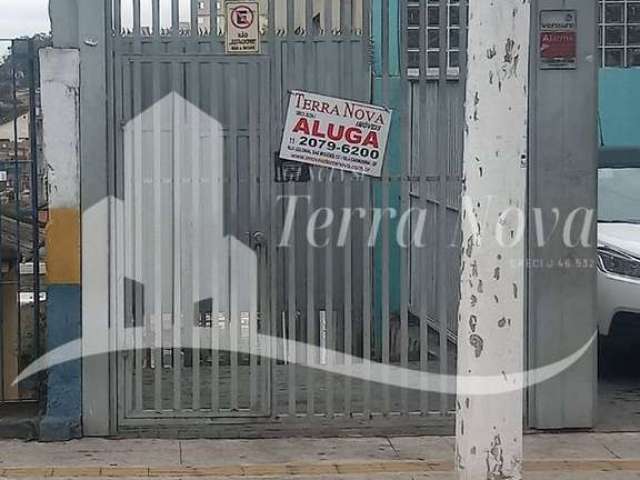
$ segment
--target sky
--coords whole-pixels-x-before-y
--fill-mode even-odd
[[[48,6],[49,0],[0,0],[0,38],[11,38],[19,36],[51,31],[48,13]],[[151,25],[151,0],[141,0],[142,24]],[[161,0],[161,23],[166,26],[170,26],[170,8],[171,2],[167,0]],[[122,1],[123,14],[123,25],[126,26],[132,23],[132,1]],[[188,21],[190,14],[190,0],[179,0],[182,21]]]
[[[0,4],[2,12],[0,16],[0,38],[11,38],[24,35],[30,35],[35,33],[46,32],[50,31],[50,25],[48,13],[48,0],[0,0]]]
[[[48,13],[48,0],[0,0],[0,8],[2,13],[0,15],[0,38],[4,39],[17,37],[50,31],[50,25]],[[0,46],[0,56],[5,54],[9,44],[1,41]]]

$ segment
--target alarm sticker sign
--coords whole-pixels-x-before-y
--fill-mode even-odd
[[[577,12],[574,10],[546,10],[541,12],[540,21],[540,61],[542,69],[576,69],[577,47]]]

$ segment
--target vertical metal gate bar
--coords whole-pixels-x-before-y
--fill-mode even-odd
[[[327,345],[329,350],[328,361],[330,366],[335,366],[337,361],[336,354],[338,347],[336,343],[337,338],[336,331],[338,323],[338,316],[334,296],[334,285],[335,279],[334,268],[335,258],[334,253],[338,247],[335,243],[333,224],[326,230],[329,236],[329,243],[327,253],[327,280],[328,284],[327,293]],[[337,49],[339,44],[335,41],[333,19],[333,0],[325,0],[324,4],[325,24],[325,41],[329,37],[328,50],[329,57],[325,65],[331,65],[335,60],[340,58]],[[334,399],[335,395],[334,374],[330,373],[328,377],[329,383],[327,390],[327,413],[331,419],[334,413]],[[328,193],[327,198],[327,205],[334,212],[335,176],[338,172],[331,168],[327,182]],[[332,95],[340,95],[340,72],[334,72],[329,78],[329,88],[327,94]]]
[[[193,60],[190,65],[192,95],[191,118],[191,147],[192,169],[191,182],[192,204],[192,248],[191,252],[192,284],[192,295],[189,310],[196,310],[188,319],[192,333],[192,409],[196,411],[200,410],[200,345],[201,341],[199,328],[201,321],[201,297],[200,287],[201,259],[201,230],[200,226],[201,204],[200,186],[201,182],[200,155],[200,64],[198,60]]]
[[[427,196],[429,191],[427,177],[429,171],[427,153],[427,74],[428,69],[427,54],[427,14],[428,10],[425,2],[419,3],[420,38],[419,87],[419,120],[418,124],[419,132],[419,149],[417,173],[420,179],[418,185],[419,191],[420,207],[426,209],[428,204]],[[428,275],[427,266],[428,246],[416,247],[418,262],[418,293],[420,324],[420,371],[428,371],[429,334],[427,317],[428,313],[428,292],[426,286]],[[427,415],[429,411],[429,396],[426,390],[427,384],[423,382],[420,394],[420,410],[422,415]],[[420,241],[427,241],[421,237]]]
[[[307,318],[307,323],[306,342],[308,346],[316,347],[316,320],[317,316],[315,302],[315,259],[316,249],[307,241],[307,255],[306,260],[307,276],[306,280],[307,310],[306,314]],[[313,416],[315,412],[315,372],[314,368],[317,360],[312,348],[307,348],[306,352],[307,372],[307,387],[306,391],[307,399],[307,416]],[[315,203],[314,199],[317,190],[314,179],[309,185],[309,198],[307,210],[307,218],[310,218],[313,213]]]
[[[137,43],[140,39],[141,35],[141,11],[140,0],[133,0],[133,36]]]
[[[309,46],[310,42],[310,39],[314,37],[313,27],[314,7],[314,0],[305,0],[305,22],[304,26],[305,32],[305,46]],[[311,62],[306,62],[307,67]]]
[[[353,69],[354,55],[353,43],[351,39],[352,31],[352,0],[342,0],[340,14],[342,43],[340,50],[342,57],[342,63],[346,89],[345,96],[350,99],[354,99],[355,94]],[[352,331],[352,279],[351,275],[352,263],[352,240],[351,229],[349,225],[345,239],[344,254],[344,310],[345,336],[344,340],[345,362],[345,368],[349,369],[352,365],[351,359],[353,338]],[[350,375],[346,375],[344,381],[344,410],[345,416],[350,417],[352,413],[352,384]],[[352,174],[347,174],[344,183],[344,211],[351,216],[352,198]]]
[[[230,94],[230,83],[236,80],[229,78],[229,65],[224,63],[219,72],[218,104],[221,127],[221,147],[220,174],[222,181],[219,195],[221,204],[222,214],[223,249],[221,255],[221,300],[225,305],[219,320],[222,331],[220,335],[225,369],[225,374],[219,378],[219,389],[229,394],[225,396],[225,402],[220,409],[229,409],[231,404],[231,351],[230,353],[232,322],[232,304],[231,294],[233,289],[231,263],[233,252],[232,248],[234,232],[228,215],[224,213],[230,208],[230,197],[227,204],[227,192],[231,195],[232,173],[228,164],[229,153],[228,148],[231,144],[231,135],[228,123],[229,119],[228,114],[225,118],[226,103]],[[228,379],[226,383],[223,379]]]
[[[237,106],[233,104],[237,98],[237,82],[232,80],[229,84],[229,92],[227,96],[229,103],[229,154],[224,156],[229,160],[228,164],[230,179],[229,185],[230,197],[229,233],[232,239],[231,246],[231,267],[230,271],[231,283],[230,334],[231,344],[230,360],[231,368],[231,377],[230,406],[232,411],[237,411],[239,407],[238,400],[238,339],[240,324],[239,297],[239,287],[238,280],[240,276],[238,269],[237,260],[240,253],[237,243],[240,238],[237,214],[238,208],[238,186],[239,176],[236,162],[238,149],[238,127]],[[241,78],[237,62],[228,65],[231,74],[230,78],[235,79]]]
[[[105,48],[110,53],[106,57],[106,84],[106,98],[112,100],[106,104],[106,129],[105,134],[107,145],[106,170],[105,185],[107,195],[105,199],[108,206],[106,239],[111,249],[116,243],[112,233],[115,223],[113,203],[116,198],[113,179],[114,161],[116,157],[114,145],[119,142],[116,138],[115,127],[117,123],[114,114],[115,94],[114,96],[113,75],[115,71],[113,61],[115,56],[112,49],[114,44],[113,29],[113,9],[112,0],[105,0],[105,27],[106,37]],[[108,278],[106,287],[109,294],[107,300],[108,317],[112,316],[116,310],[114,301],[116,297],[113,281],[115,252],[111,250],[107,256],[107,264]],[[109,375],[108,378],[102,378],[108,393],[105,404],[109,405],[110,417],[104,419],[106,424],[113,426],[117,417],[117,411],[112,400],[117,394],[118,389],[114,382],[115,375]],[[106,333],[106,338],[110,347],[115,345],[114,339],[116,330],[115,326],[110,318],[108,318],[109,329]],[[112,366],[117,355],[105,355],[106,365]],[[43,199],[47,204],[49,202],[46,193]],[[40,52],[33,46],[35,56]],[[45,189],[43,180],[40,184],[40,188]],[[35,128],[37,119],[30,124]],[[39,282],[41,271],[36,278]],[[40,290],[36,298],[40,299]],[[38,283],[38,290],[43,287]],[[41,319],[38,314],[38,325]],[[41,356],[39,351],[35,357]],[[40,67],[38,62],[38,77]],[[39,305],[37,310],[40,315]],[[35,345],[40,345],[39,340]],[[35,168],[38,169],[38,161]],[[39,107],[42,103],[40,98]],[[40,205],[39,201],[35,204]]]
[[[329,241],[325,248],[326,252],[325,275],[325,307],[326,335],[327,339],[326,343],[328,352],[327,359],[327,363],[331,368],[335,362],[335,357],[334,353],[335,345],[334,333],[335,323],[333,289],[333,258],[329,250],[333,248],[333,228],[330,226],[326,228]],[[334,396],[333,374],[328,370],[325,375],[326,393],[326,412],[329,418],[333,418],[334,410],[333,402]],[[326,183],[326,203],[329,210],[333,208],[333,180],[331,177],[333,174],[333,170],[327,172]]]
[[[381,256],[382,266],[382,336],[382,363],[390,364],[390,327],[389,282],[389,243],[390,215],[388,211],[390,197],[390,181],[389,162],[386,163],[382,181],[382,252]],[[382,97],[384,106],[388,107],[389,101],[389,0],[382,0],[381,30],[382,34],[381,42],[382,58],[381,64],[382,74]],[[383,390],[383,414],[388,414],[390,410],[390,389],[386,381]]]
[[[133,290],[134,312],[134,327],[138,328],[135,332],[141,332],[145,325],[142,299],[138,297],[141,290],[138,286],[144,284],[142,268],[142,164],[143,157],[142,132],[142,69],[141,62],[136,60],[133,64],[133,112],[134,140],[134,154],[132,160],[134,164],[133,178],[134,186],[133,198],[134,220],[134,275],[132,279],[135,285]],[[142,384],[144,347],[143,349],[144,335],[140,333],[135,336],[135,409],[139,411],[143,410],[142,399]]]
[[[197,44],[199,36],[198,12],[199,4],[199,0],[190,0],[190,18],[191,32],[192,41]],[[218,0],[213,0],[214,3]]]
[[[171,26],[172,34],[174,38],[174,43],[179,38],[180,34],[180,27],[179,25],[180,21],[179,16],[180,4],[180,0],[171,0]],[[211,0],[215,2],[217,0]]]
[[[180,160],[182,155],[182,146],[183,110],[183,105],[179,95],[174,95],[173,100],[172,116],[173,122],[172,128],[173,134],[172,168],[173,190],[172,198],[173,204],[173,256],[173,361],[173,409],[177,412],[181,410],[182,392],[182,285],[181,277],[182,271],[181,245],[182,243],[181,168]],[[173,61],[172,81],[173,91],[179,94],[183,92],[182,83],[182,64],[178,61]]]
[[[371,368],[370,362],[371,358],[372,305],[371,247],[368,239],[368,235],[371,230],[371,211],[365,211],[363,231],[366,233],[363,236],[363,276],[364,280],[363,287],[363,337],[362,341],[363,345],[363,358],[366,363],[365,373],[362,386],[364,390],[363,409],[365,417],[369,418],[371,414],[371,384],[370,380]],[[365,210],[369,210],[371,206],[371,180],[367,177],[363,179],[363,202]]]
[[[114,51],[117,35],[113,34],[114,13],[112,0],[106,0],[106,48],[111,54],[106,57],[106,72],[107,76],[106,87],[107,98],[112,100],[107,106],[107,172],[108,218],[107,240],[110,246],[108,258],[108,266],[109,278],[107,283],[109,291],[108,301],[109,317],[109,329],[107,335],[108,345],[117,347],[117,325],[119,317],[117,312],[118,300],[117,276],[116,265],[118,242],[114,234],[117,230],[117,209],[115,205],[122,202],[118,201],[115,173],[121,169],[116,167],[119,149],[122,142],[118,129],[120,118],[116,116],[116,110],[115,106],[118,102],[115,83],[117,82],[119,65],[115,63],[116,55]],[[110,370],[117,374],[110,374],[105,382],[110,396],[107,401],[111,413],[108,420],[109,429],[115,430],[117,424],[118,412],[116,399],[119,395],[117,382],[118,372],[118,359],[121,355],[107,355],[107,364]]]
[[[126,272],[125,261],[126,248],[125,237],[125,221],[126,203],[128,199],[123,181],[126,176],[125,172],[127,168],[126,163],[128,136],[127,131],[124,127],[124,90],[130,86],[124,82],[124,71],[126,67],[121,56],[116,55],[114,61],[114,92],[115,102],[114,111],[117,124],[115,131],[115,135],[118,140],[116,144],[114,172],[114,191],[116,198],[123,200],[114,202],[115,218],[113,233],[114,246],[115,250],[113,283],[115,303],[115,341],[119,350],[126,346],[124,333],[126,313],[125,306],[125,288],[124,277]],[[115,404],[117,421],[123,419],[126,414],[125,402],[127,379],[127,358],[128,352],[125,351],[115,355],[116,368],[118,372],[115,383],[117,391]]]
[[[367,364],[363,386],[364,390],[364,402],[363,409],[366,418],[370,417],[371,413],[371,396],[370,367],[371,354],[372,300],[371,249],[368,238],[371,228],[371,181],[366,175],[363,179],[363,203],[365,210],[365,214],[363,230],[363,277],[363,356],[364,360]],[[362,34],[364,41],[362,42],[363,50],[361,58],[368,58],[370,45],[371,11],[370,0],[362,0],[363,31]]]
[[[113,0],[113,28],[116,38],[120,37],[122,30],[121,24],[122,20],[121,4],[121,0]]]
[[[277,324],[279,320],[280,307],[278,301],[278,267],[279,263],[277,243],[277,227],[278,213],[276,197],[280,188],[272,181],[273,175],[270,175],[270,214],[269,251],[270,273],[270,343],[269,348],[271,353],[277,352]],[[281,71],[282,65],[282,45],[277,35],[277,27],[275,23],[275,1],[269,1],[269,45],[272,50],[273,66],[271,73],[272,88],[274,92],[274,100],[271,106],[270,131],[271,141],[273,145],[277,144],[280,133],[282,101]],[[276,359],[270,359],[271,373],[270,377],[271,389],[270,393],[271,401],[271,417],[275,419],[278,414],[278,400],[276,383],[278,363]],[[270,158],[272,166],[271,174],[275,173],[275,165]]]
[[[333,34],[333,0],[324,0],[324,30],[325,40],[328,36]]]
[[[337,320],[334,308],[334,263],[335,259],[332,254],[335,248],[333,234],[333,222],[327,229],[328,241],[326,249],[326,314],[327,336],[327,347],[328,351],[327,360],[329,366],[334,367],[336,360],[335,331]],[[334,390],[333,373],[328,371],[326,375],[326,412],[329,418],[333,418],[334,412]],[[332,0],[324,0],[324,36],[325,40],[332,35],[333,22]],[[326,200],[329,211],[333,212],[334,192],[334,174],[336,173],[334,169],[327,169],[326,186]],[[336,74],[325,77],[327,81],[325,93],[331,95],[336,95]],[[325,66],[329,66],[336,57],[329,56],[334,53],[333,48],[325,49]]]
[[[352,0],[341,0],[340,4],[341,40],[351,45],[353,32],[354,32],[352,14]],[[344,71],[345,75],[347,75],[349,71]],[[350,79],[350,76],[345,77]]]
[[[278,316],[279,312],[277,290],[278,272],[276,216],[277,216],[276,198],[278,187],[273,180],[275,173],[275,165],[270,157],[268,162],[271,166],[269,178],[269,255],[269,303],[270,307],[269,316],[269,351],[272,355],[270,360],[271,366],[270,382],[271,386],[270,396],[271,400],[271,417],[276,419],[278,407],[278,400],[276,384],[278,363],[273,354],[277,352]],[[269,133],[273,146],[277,140],[278,133],[274,125],[278,115],[277,111],[280,107],[281,98],[276,96],[271,107],[270,126]],[[280,66],[278,61],[280,44],[275,45],[275,26],[272,26],[272,39],[271,46],[275,58],[271,78],[274,83],[273,89],[278,88],[274,85],[281,80],[277,72]],[[275,2],[269,2],[271,9]],[[275,18],[270,15],[270,19]]]
[[[209,0],[210,4],[209,8],[210,10],[210,24],[209,26],[210,30],[211,52],[215,51],[217,49],[218,35],[219,30],[218,27],[218,0]]]
[[[345,334],[344,338],[345,368],[349,371],[352,366],[352,361],[351,357],[352,353],[353,338],[352,311],[353,306],[352,297],[352,278],[351,274],[352,264],[352,235],[348,229],[345,240],[344,261],[344,279],[345,285],[344,310]],[[344,410],[345,416],[351,416],[352,412],[352,383],[350,375],[346,375],[344,379]],[[346,211],[350,212],[352,207],[352,199],[351,176],[347,175],[345,179],[344,190],[344,203]]]
[[[40,354],[40,253],[39,198],[38,167],[39,160],[36,109],[36,80],[37,76],[36,69],[36,56],[37,52],[34,48],[34,42],[31,38],[28,43],[29,61],[29,71],[31,80],[29,84],[29,127],[31,170],[31,199],[32,231],[33,295],[33,358],[39,358]]]
[[[288,335],[283,331],[283,338],[288,338],[290,342],[286,350],[287,354],[288,370],[288,409],[289,415],[296,416],[296,360],[297,354],[294,341],[295,343],[297,332],[296,326],[297,321],[296,316],[296,271],[295,248],[295,241],[292,240],[286,248],[288,249],[287,256],[287,307]],[[288,196],[295,195],[295,188],[293,183],[288,183],[286,190]],[[292,44],[287,44],[287,49],[291,48]]]
[[[156,412],[162,411],[162,374],[163,370],[162,345],[163,316],[162,305],[162,223],[163,219],[162,210],[162,164],[160,155],[162,150],[161,139],[161,129],[160,122],[161,116],[158,111],[160,103],[160,63],[154,58],[151,64],[152,86],[152,99],[155,106],[152,110],[153,148],[153,186],[154,237],[153,241],[154,251],[154,287],[153,298],[154,302],[153,311],[153,334],[154,340],[150,358],[153,357],[153,404]],[[160,0],[152,0],[151,13],[153,28],[154,52],[157,56],[160,52]]]
[[[157,412],[162,411],[162,383],[163,361],[162,357],[163,313],[163,289],[162,252],[163,240],[162,229],[163,215],[162,206],[161,137],[161,113],[156,105],[152,110],[153,152],[154,220],[154,310],[154,362],[155,366],[154,375],[154,407]],[[154,59],[152,66],[153,85],[152,89],[154,102],[160,102],[160,63]],[[154,6],[158,6],[158,0],[154,0]]]
[[[161,38],[160,25],[160,0],[152,0],[152,30],[154,41],[154,46],[157,54],[158,52],[158,48],[159,42],[157,41]],[[158,100],[155,96],[153,100]]]
[[[447,114],[447,98],[448,52],[448,0],[440,0],[439,7],[439,43],[440,47],[439,58],[438,99],[437,126],[438,130],[437,137],[437,147],[439,167],[439,186],[438,193],[439,199],[437,257],[438,270],[437,277],[439,334],[440,346],[439,352],[440,360],[440,375],[446,375],[448,371],[448,337],[447,333],[448,325],[447,319],[448,315],[446,280],[448,273],[448,255],[446,235],[447,231],[447,182],[448,160],[448,134],[447,130],[448,120],[445,115]],[[446,415],[448,411],[448,398],[444,388],[442,388],[440,398],[440,411],[442,415]]]
[[[270,71],[268,62],[261,62],[260,67],[260,153],[260,195],[261,217],[260,226],[263,233],[267,235],[270,223],[269,218],[271,207],[270,191],[271,179],[270,175],[272,162],[271,149],[270,122]],[[270,326],[273,320],[270,316],[270,303],[268,259],[266,249],[264,243],[260,246],[259,269],[261,282],[260,287],[260,334],[271,335]],[[259,344],[260,351],[265,353],[260,359],[262,368],[261,379],[261,391],[262,413],[268,415],[271,402],[269,397],[270,381],[270,342]]]
[[[131,128],[130,122],[124,131],[124,201],[125,205],[123,230],[124,234],[124,284],[125,317],[123,320],[131,326],[135,326],[134,309],[132,303],[134,299],[134,293],[132,280],[134,276],[133,267],[134,258],[133,253],[134,240],[133,235],[133,211],[134,207],[133,194],[133,163],[135,159],[134,140],[134,133]],[[131,344],[130,337],[127,333],[126,325],[124,325],[123,338],[125,349],[125,369],[124,373],[125,387],[125,417],[133,410],[134,372],[132,368],[134,348]],[[132,63],[128,61],[124,69],[124,85],[129,94],[125,96],[124,107],[124,118],[131,122],[133,113],[131,95],[135,84],[131,80]]]
[[[308,240],[306,246],[306,263],[307,275],[306,280],[307,310],[306,314],[307,324],[306,341],[307,345],[316,346],[316,332],[315,279],[315,260],[316,250]],[[315,44],[312,40],[313,36],[313,0],[305,0],[305,41],[304,45],[306,62],[305,63],[305,86],[311,91],[315,91],[317,83],[317,57],[315,53]],[[307,366],[306,390],[307,400],[307,416],[312,417],[315,412],[315,372],[314,368],[316,360],[311,348],[307,348],[306,354]],[[308,188],[309,199],[307,209],[307,219],[311,218],[314,211],[317,178],[315,174]]]
[[[401,39],[400,43],[402,47],[400,53],[400,75],[405,93],[404,97],[405,105],[401,115],[401,131],[404,137],[402,141],[403,147],[401,151],[401,215],[407,215],[410,209],[409,198],[411,159],[411,126],[410,122],[411,104],[411,86],[407,77],[407,64],[406,60],[407,52],[407,12],[407,0],[400,0],[400,27]],[[406,244],[400,246],[401,257],[400,262],[401,303],[400,318],[400,349],[401,365],[403,369],[402,379],[404,384],[407,384],[407,371],[409,367],[409,337],[408,326],[409,288],[409,277],[410,273],[408,252],[411,244],[411,231],[410,227],[411,221],[409,216],[409,221],[403,225],[399,224],[398,228],[403,227],[402,232],[398,231],[398,235],[403,235]],[[409,410],[408,403],[408,389],[404,387],[401,391],[401,413],[407,415]]]
[[[16,58],[18,54],[16,50],[16,40],[12,41],[11,69],[12,85],[13,127],[14,153],[14,167],[15,183],[14,187],[15,203],[15,223],[16,227],[15,231],[16,247],[15,259],[16,265],[16,289],[19,295],[21,284],[21,275],[20,271],[21,257],[20,213],[21,169],[19,159],[19,145],[18,124],[19,116],[18,112],[17,83],[17,71]],[[22,351],[22,316],[19,304],[17,310],[17,350],[19,356]],[[19,398],[19,390],[15,390]]]
[[[222,275],[223,265],[227,260],[223,244],[224,240],[223,215],[224,200],[223,189],[223,146],[218,142],[223,142],[223,132],[219,120],[221,109],[218,102],[220,85],[216,80],[217,67],[212,61],[209,65],[210,74],[209,89],[210,116],[209,125],[210,152],[212,156],[211,175],[211,196],[212,200],[211,211],[212,226],[211,245],[211,289],[210,293],[212,301],[210,323],[211,321],[211,384],[210,388],[211,402],[211,409],[213,414],[219,413],[220,402],[219,357],[219,341],[220,301],[225,279]]]
[[[287,349],[288,375],[288,412],[293,418],[296,414],[296,364],[297,355],[295,344],[297,334],[296,278],[296,249],[295,234],[286,247],[287,279],[287,312],[288,334],[283,331],[283,338],[288,338],[290,342]],[[295,68],[295,11],[294,0],[287,0],[286,9],[287,32],[286,49],[287,55],[282,68],[283,83],[286,82],[285,91],[290,92],[292,75]],[[289,201],[296,194],[294,182],[286,183],[286,193],[289,198],[282,201]]]
[[[254,245],[255,239],[254,234],[259,224],[259,167],[260,163],[259,146],[259,133],[258,124],[259,120],[258,101],[260,93],[260,63],[249,65],[248,87],[251,97],[249,103],[249,180],[246,187],[250,197],[250,214],[249,243],[254,249],[258,269],[260,260],[258,253],[259,246]],[[251,412],[255,412],[257,408],[257,390],[259,373],[258,369],[257,340],[258,306],[257,299],[254,306],[253,303],[250,314],[250,403]],[[260,271],[256,269],[257,277],[253,279],[256,283],[255,288],[260,290]]]
[[[286,30],[287,50],[290,42],[295,42],[295,0],[287,0],[285,8],[286,8],[285,16],[286,20]],[[289,79],[285,76],[283,76],[283,81],[287,81]]]

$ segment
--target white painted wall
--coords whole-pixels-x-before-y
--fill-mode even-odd
[[[79,54],[78,50],[48,48],[40,50],[41,90],[41,99],[43,119],[43,149],[48,170],[50,191],[49,196],[49,208],[80,208],[80,180],[79,129],[79,63]]]

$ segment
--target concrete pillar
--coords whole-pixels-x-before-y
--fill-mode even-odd
[[[78,50],[49,48],[40,51],[41,85],[41,96],[43,120],[43,150],[49,173],[49,196],[50,216],[46,231],[48,298],[48,323],[45,349],[49,351],[81,337],[80,243],[80,116],[79,105],[80,63]],[[40,428],[42,440],[49,441],[70,439],[81,435],[81,360],[74,360],[49,368],[48,375],[46,405]]]
[[[113,100],[115,93],[109,90],[107,79],[111,66],[107,59],[110,55],[107,14],[104,0],[77,0],[79,25],[78,32],[81,63],[80,115],[83,120],[80,127],[81,141],[80,150],[81,168],[82,242],[83,247],[82,266],[82,337],[83,351],[108,351],[110,342],[115,342],[114,331],[109,330],[110,297],[109,252],[111,202],[116,199],[109,196],[109,178],[112,173],[108,158],[115,153],[110,151],[115,125],[109,128],[110,115],[108,106]],[[110,434],[110,393],[109,354],[83,358],[83,435],[103,436]]]
[[[558,361],[571,355],[592,340],[596,330],[596,248],[595,210],[597,199],[597,69],[596,0],[534,0],[533,4],[533,21],[531,67],[530,123],[531,127],[529,191],[530,218],[529,247],[530,264],[529,277],[529,369],[538,368]],[[596,410],[597,358],[595,345],[574,366],[549,381],[532,387],[529,396],[529,426],[542,429],[588,428],[593,426]],[[575,13],[577,20],[577,39],[575,65],[553,68],[541,64],[539,18],[544,11]],[[588,239],[581,238],[585,231]]]
[[[109,43],[107,14],[104,0],[50,0],[50,11],[54,48],[77,48],[80,56],[80,76],[82,80],[79,93],[79,107],[82,120],[80,127],[81,142],[78,147],[82,167],[79,181],[82,210],[82,245],[86,254],[82,255],[82,349],[88,351],[107,351],[112,338],[109,329],[109,237],[110,196],[108,191],[109,151],[113,130],[108,129],[108,85],[107,80]],[[110,424],[109,355],[99,355],[82,359],[82,387],[83,435],[107,436],[111,431]]]
[[[463,183],[463,205],[471,205],[462,214],[462,247],[461,292],[458,328],[458,396],[456,404],[456,466],[460,480],[522,478],[523,436],[523,396],[521,376],[524,365],[524,313],[525,277],[524,273],[526,214],[527,136],[530,11],[529,1],[501,0],[497,2],[471,0],[469,7],[468,73],[466,90]],[[465,377],[494,377],[495,386],[510,393],[488,394],[469,390]]]

